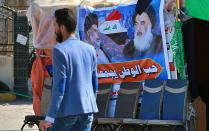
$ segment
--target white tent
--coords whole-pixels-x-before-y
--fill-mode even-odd
[[[115,5],[123,3],[132,2],[137,0],[34,0],[34,2],[38,4],[38,5],[42,7],[46,7],[51,6],[49,7],[56,6],[77,6],[82,4],[89,5],[93,6],[99,4],[101,5],[102,3],[104,6],[108,5],[108,3],[114,4]]]

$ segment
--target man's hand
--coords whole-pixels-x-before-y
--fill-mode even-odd
[[[41,130],[42,131],[47,131],[47,128],[52,127],[52,124],[50,122],[44,120],[40,121],[39,126],[39,127]]]

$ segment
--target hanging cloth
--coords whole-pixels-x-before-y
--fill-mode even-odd
[[[176,18],[174,26],[175,30],[173,37],[171,40],[171,48],[173,52],[173,57],[176,64],[177,71],[178,71],[180,75],[180,79],[184,79],[186,78],[185,75],[185,71],[184,54],[183,44],[182,27],[182,22],[179,17],[180,13],[180,11],[179,0],[177,0],[177,5]]]
[[[185,7],[188,15],[195,18],[199,18],[200,19],[209,21],[209,0],[185,0]]]

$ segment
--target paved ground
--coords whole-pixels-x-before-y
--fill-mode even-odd
[[[0,102],[0,131],[19,131],[23,123],[23,122],[25,115],[33,115],[32,102],[31,100],[14,100],[16,101],[8,102]],[[33,128],[26,127],[24,131],[39,131],[36,129],[38,128],[34,126]]]

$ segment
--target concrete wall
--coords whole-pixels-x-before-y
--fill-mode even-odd
[[[10,89],[13,90],[14,84],[14,78],[13,67],[14,69],[13,64],[14,66],[13,61],[13,56],[1,56],[0,54],[0,80],[9,86]]]
[[[13,16],[12,12],[8,11],[4,9],[0,8],[0,11],[2,15],[0,15],[0,55],[13,55],[13,22],[11,19],[5,18],[8,17],[12,18]],[[0,4],[2,4],[11,8],[12,9],[20,11],[20,10],[24,12],[26,11],[28,7],[31,2],[31,0],[0,0]],[[3,16],[4,14],[6,16]]]
[[[29,4],[30,4],[31,0],[3,0],[5,1],[5,5],[6,5],[16,10],[26,10],[27,9]]]

